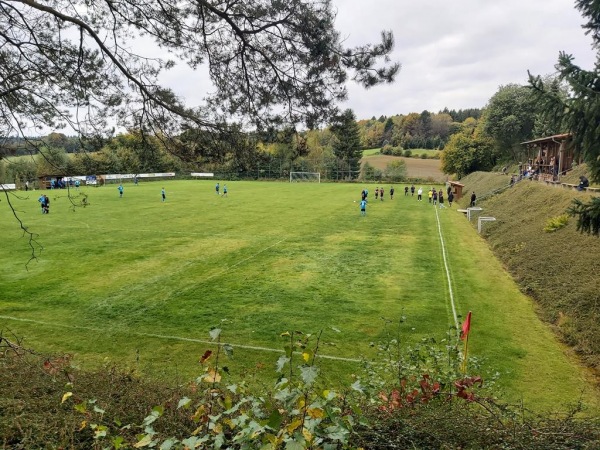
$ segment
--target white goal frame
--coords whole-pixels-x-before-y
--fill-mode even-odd
[[[320,183],[320,172],[290,172],[290,182],[316,182]]]

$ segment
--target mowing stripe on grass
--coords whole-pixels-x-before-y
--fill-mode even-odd
[[[437,207],[434,205],[435,212],[438,229],[439,236],[442,252],[443,259],[447,280],[453,316],[456,328],[458,333],[459,325],[455,305],[453,291],[446,254],[446,250],[444,241],[442,233],[441,225],[438,214]]]
[[[285,238],[253,254],[248,257],[241,260],[230,266],[228,266],[224,269],[205,278],[199,281],[200,283],[205,282],[213,278],[221,275],[228,272],[232,269],[242,264],[247,261],[252,259],[270,249],[285,241],[287,239]]]
[[[160,339],[199,343],[209,345],[216,345],[216,342],[212,341],[178,336],[156,334],[154,333],[114,331],[113,332],[128,336],[138,336],[151,337]],[[68,325],[47,322],[10,316],[0,315],[0,319],[39,324],[45,326],[72,329],[78,329],[92,331],[101,333],[107,331],[104,329],[99,329],[91,327]],[[222,345],[229,345],[234,348],[252,350],[275,353],[284,353],[284,350],[265,347],[245,345],[243,344],[234,344],[223,341]],[[324,359],[357,363],[362,361],[356,358],[348,358],[322,354],[317,354],[316,357]],[[293,352],[299,354],[299,352]]]

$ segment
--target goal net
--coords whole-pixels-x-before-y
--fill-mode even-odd
[[[320,183],[320,172],[290,172],[290,182],[316,182]]]

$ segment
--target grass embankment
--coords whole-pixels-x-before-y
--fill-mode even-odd
[[[538,314],[558,332],[564,341],[574,348],[578,355],[599,374],[600,369],[600,239],[576,232],[575,218],[571,218],[567,226],[551,233],[543,232],[548,220],[564,214],[575,198],[586,200],[590,198],[590,194],[564,189],[526,180],[518,183],[512,188],[479,204],[486,216],[494,216],[498,221],[485,224],[483,234],[496,254],[512,274],[523,292],[536,299]],[[467,193],[473,190],[483,195],[494,187],[500,175],[476,173],[463,179]]]
[[[161,183],[126,184],[124,197],[120,199],[115,185],[87,189],[90,206],[73,212],[64,191],[50,191],[51,214],[41,215],[35,192],[12,200],[22,220],[44,246],[41,257],[25,268],[29,248],[7,207],[0,208],[2,228],[0,263],[0,330],[10,330],[40,352],[73,353],[77,364],[95,366],[109,360],[159,378],[190,379],[198,374],[198,358],[211,343],[206,343],[210,326],[223,326],[223,339],[235,345],[235,359],[227,364],[233,374],[256,373],[259,378],[266,363],[268,375],[282,345],[279,333],[292,330],[316,333],[323,329],[320,354],[353,359],[373,357],[372,343],[388,339],[387,321],[407,317],[400,331],[403,343],[417,342],[428,336],[444,339],[449,328],[455,326],[452,301],[459,317],[473,310],[471,355],[482,361],[481,373],[487,376],[498,371],[506,400],[524,399],[527,405],[538,409],[560,408],[575,399],[586,386],[581,371],[567,359],[551,333],[535,316],[530,300],[522,295],[485,244],[458,212],[438,209],[454,296],[450,297],[435,211],[431,205],[403,195],[400,184],[394,201],[371,201],[365,218],[358,211],[359,184],[229,182],[229,198],[216,196],[213,181],[166,181],[167,203],[160,202]],[[333,383],[346,384],[359,367],[357,362],[321,359],[324,374]],[[594,403],[596,397],[586,390],[586,402]]]

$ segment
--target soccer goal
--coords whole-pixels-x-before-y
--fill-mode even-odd
[[[290,182],[316,182],[320,183],[320,172],[290,172]]]

